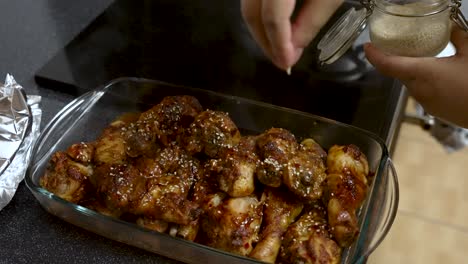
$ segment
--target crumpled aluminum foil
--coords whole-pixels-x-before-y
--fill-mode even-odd
[[[4,85],[0,85],[0,211],[12,200],[19,184],[24,178],[30,160],[31,152],[35,142],[39,135],[42,112],[39,106],[41,100],[40,96],[26,95],[23,88],[19,85],[11,75],[7,75]]]

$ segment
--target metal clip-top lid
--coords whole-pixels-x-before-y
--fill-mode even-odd
[[[369,14],[368,10],[364,8],[357,10],[354,7],[350,9],[331,27],[320,41],[317,47],[319,51],[319,58],[318,58],[320,65],[333,63],[343,55],[352,45],[366,27],[367,18]]]
[[[452,7],[451,14],[451,18],[459,27],[467,32],[468,32],[468,22],[467,20],[461,11],[460,8],[462,4],[461,0],[452,0]]]

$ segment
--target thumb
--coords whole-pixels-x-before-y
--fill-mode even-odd
[[[366,43],[364,46],[365,53],[367,58],[372,65],[380,72],[385,75],[404,81],[412,81],[418,79],[425,79],[427,73],[433,71],[431,66],[436,59],[427,57],[423,58],[407,57],[391,55],[386,54],[378,49],[370,43]]]

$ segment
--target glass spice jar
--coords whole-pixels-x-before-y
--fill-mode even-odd
[[[440,53],[448,44],[450,40],[451,26],[450,14],[451,16],[450,2],[446,0],[421,0],[417,1],[411,0],[375,0],[374,8],[369,20],[369,32],[371,42],[377,47],[383,51],[390,54],[415,57],[434,56]]]
[[[416,57],[424,57],[435,56],[445,49],[450,40],[452,21],[464,30],[468,32],[468,24],[460,9],[461,0],[359,0],[364,8],[358,10],[351,8],[332,26],[318,44],[320,65],[330,64],[342,56],[364,29],[368,25],[370,41],[378,48],[389,54]]]

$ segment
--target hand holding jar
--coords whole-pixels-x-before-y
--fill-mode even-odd
[[[369,22],[370,39],[375,46],[387,53],[396,55],[416,57],[424,57],[435,56],[445,49],[450,39],[451,26],[451,22],[450,18],[458,8],[454,9],[451,5],[450,0],[376,0],[372,1],[362,1],[371,14]]]
[[[467,103],[468,99],[468,26],[466,20],[460,10],[461,0],[374,0],[367,1],[372,11],[369,24],[371,44],[366,44],[365,49],[367,58],[381,73],[401,80],[408,89],[410,93],[429,113],[463,127],[468,127]],[[447,58],[435,58],[448,44],[450,37],[457,50],[455,55]]]
[[[419,58],[394,55],[390,55],[378,49],[372,44],[366,44],[365,49],[366,55],[368,59],[381,73],[401,80],[408,89],[410,94],[431,114],[438,117],[454,123],[463,127],[468,127],[468,32],[454,26],[451,39],[456,49],[456,54],[450,57],[443,58],[427,57]]]

